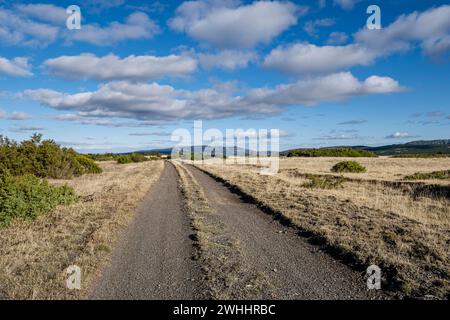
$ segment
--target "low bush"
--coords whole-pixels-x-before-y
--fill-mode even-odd
[[[332,172],[343,173],[363,173],[367,171],[367,169],[359,163],[355,161],[342,161],[333,166],[331,169]]]
[[[440,171],[436,171],[428,173],[416,173],[412,175],[405,176],[403,180],[422,180],[439,179],[443,180],[446,179],[450,179],[450,170],[442,170]]]
[[[132,153],[134,154],[121,155],[116,158],[117,159],[117,163],[121,164],[136,163],[147,161],[151,160],[149,159],[145,156],[146,155],[136,153]]]
[[[308,175],[307,177],[310,181],[303,184],[304,187],[314,189],[335,189],[340,188],[343,186],[344,178],[340,177],[328,176],[320,176]]]
[[[17,177],[4,173],[0,175],[0,227],[8,225],[13,219],[32,220],[42,214],[44,214],[61,204],[68,204],[74,202],[78,199],[73,190],[69,186],[54,187],[48,184],[46,180],[41,179],[29,174],[23,176]]]

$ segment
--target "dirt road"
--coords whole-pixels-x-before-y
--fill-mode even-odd
[[[239,243],[243,263],[249,271],[265,275],[270,285],[261,297],[271,299],[360,299],[383,298],[382,295],[367,291],[363,275],[352,270],[316,248],[297,235],[295,231],[282,225],[253,205],[246,203],[238,196],[206,174],[187,164],[188,169],[203,189],[210,206],[214,209],[226,232]],[[194,299],[201,295],[201,269],[191,258],[193,254],[192,244],[189,239],[191,232],[188,219],[182,208],[182,201],[177,185],[177,173],[171,164],[166,163],[161,181],[153,188],[141,206],[135,219],[115,251],[110,266],[106,268],[91,297],[103,299]]]
[[[106,268],[98,282],[94,287],[90,298],[95,299],[195,299],[199,289],[196,283],[199,279],[199,269],[192,260],[193,250],[189,236],[191,232],[187,215],[183,213],[181,196],[177,183],[177,174],[173,166],[166,163],[160,180],[151,190],[139,207],[136,217],[124,234],[113,254],[111,262]]]

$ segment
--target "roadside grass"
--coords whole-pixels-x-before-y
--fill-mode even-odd
[[[405,176],[403,180],[432,180],[434,179],[439,180],[443,180],[450,179],[450,170],[442,170],[440,171],[435,171],[428,173],[417,173],[410,175]]]
[[[283,170],[278,176],[260,176],[258,168],[234,165],[205,165],[200,168],[223,180],[259,205],[262,210],[280,217],[295,227],[312,242],[317,244],[333,255],[358,269],[363,270],[373,263],[381,267],[384,276],[382,287],[387,290],[411,297],[420,297],[431,296],[443,299],[450,297],[450,253],[447,246],[450,241],[450,207],[448,199],[428,197],[424,194],[415,198],[405,189],[396,189],[393,184],[385,187],[382,180],[377,183],[369,181],[346,181],[344,187],[336,189],[305,188],[305,176],[296,178],[285,174]]]
[[[186,209],[191,219],[191,224],[194,231],[193,241],[197,251],[196,259],[200,261],[204,275],[203,283],[204,289],[204,299],[254,299],[260,297],[261,291],[268,286],[268,279],[263,275],[258,273],[254,274],[248,272],[243,264],[242,253],[238,242],[229,235],[224,227],[215,214],[214,210],[209,205],[202,188],[197,182],[193,175],[180,163],[176,161],[172,161],[178,172],[180,179],[180,183]]]
[[[138,164],[120,165],[110,162],[102,163],[103,174],[87,175],[70,180],[51,180],[49,184],[60,187],[66,184],[79,195],[79,201],[70,205],[59,206],[47,214],[38,216],[32,223],[18,220],[0,230],[0,298],[9,299],[77,299],[86,297],[101,268],[108,260],[110,253],[120,231],[131,221],[137,205],[151,187],[159,178],[163,168],[163,161],[153,161]],[[80,266],[82,273],[81,290],[69,290],[66,286],[67,275],[64,270],[71,265]]]

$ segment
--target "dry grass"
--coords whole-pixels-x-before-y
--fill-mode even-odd
[[[118,165],[112,162],[101,162],[104,173],[97,175],[88,175],[65,181],[54,180],[53,184],[69,184],[81,197],[80,202],[69,206],[60,206],[50,214],[42,216],[30,223],[17,222],[6,228],[0,230],[0,296],[9,299],[75,299],[84,297],[102,264],[106,261],[119,232],[131,221],[136,206],[152,185],[158,180],[163,168],[163,161],[153,161],[138,164]],[[78,265],[82,271],[82,290],[67,290],[66,285],[67,275],[64,270],[70,265]]]
[[[308,187],[308,174],[330,174],[329,170],[336,160],[328,158],[310,159],[281,159],[281,172],[275,176],[260,176],[258,167],[233,165],[203,165],[201,168],[225,180],[256,200],[262,206],[283,216],[322,244],[350,262],[362,266],[378,263],[387,278],[384,286],[414,296],[432,295],[441,298],[448,297],[450,288],[450,262],[449,258],[450,230],[450,204],[448,198],[436,198],[424,193],[419,195],[415,192],[420,185],[393,182],[404,175],[413,172],[440,170],[450,167],[447,159],[358,159],[368,169],[367,173],[357,175],[358,179],[352,174],[343,174],[347,178],[341,187],[333,189],[312,189]]]
[[[267,279],[262,274],[254,274],[246,269],[243,264],[242,253],[239,244],[233,237],[229,235],[226,229],[215,212],[210,206],[201,187],[191,173],[180,162],[172,161],[176,168],[180,178],[180,183],[186,208],[191,218],[191,224],[195,234],[195,244],[197,251],[197,257],[204,273],[203,285],[205,290],[202,298],[209,299],[251,299],[259,296],[261,290],[267,286]]]
[[[430,172],[450,169],[450,158],[398,158],[381,157],[377,158],[289,158],[282,158],[280,164],[280,169],[295,169],[302,173],[319,174],[332,174],[329,169],[338,162],[348,160],[355,160],[367,168],[367,173],[343,173],[345,177],[369,180],[383,180],[390,181],[403,179],[404,176],[413,174],[419,172]],[[445,183],[445,181],[439,180],[431,180],[430,183]]]

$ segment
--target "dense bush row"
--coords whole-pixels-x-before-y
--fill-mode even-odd
[[[145,156],[146,155],[134,153],[132,154],[121,155],[116,158],[117,162],[117,163],[122,164],[133,163],[137,163],[151,160],[149,159]]]
[[[93,160],[98,161],[117,161],[117,163],[122,164],[142,162],[150,160],[154,160],[161,159],[161,154],[153,152],[149,152],[147,153],[143,153],[121,154],[115,154],[111,153],[103,154],[89,154],[88,157]]]
[[[289,157],[378,157],[375,153],[369,151],[357,149],[347,148],[323,148],[319,149],[297,149],[289,151],[287,155]]]
[[[0,135],[0,172],[6,172],[14,176],[30,174],[43,178],[50,178],[61,179],[70,178],[88,173],[100,173],[102,170],[93,160],[85,156],[79,154],[70,148],[62,148],[52,140],[46,140],[42,141],[42,135],[35,134],[30,140],[23,141],[19,144]]]

